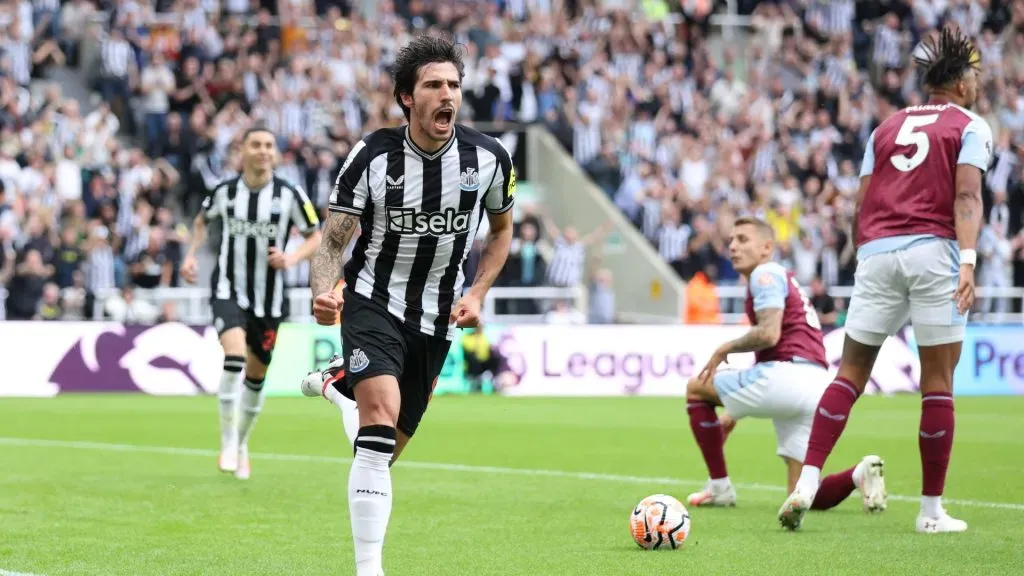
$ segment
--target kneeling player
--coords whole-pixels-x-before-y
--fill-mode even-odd
[[[800,292],[798,283],[780,264],[770,261],[774,250],[773,231],[767,223],[753,218],[740,218],[735,222],[730,244],[730,257],[736,270],[748,279],[747,314],[753,326],[747,334],[718,348],[698,377],[689,381],[687,406],[692,430],[708,467],[710,480],[704,489],[687,497],[692,506],[733,506],[737,500],[727,473],[723,449],[725,433],[722,428],[731,429],[735,421],[747,416],[772,419],[779,442],[777,452],[787,463],[789,490],[796,484],[806,451],[815,408],[829,381],[823,341],[817,314]],[[827,509],[838,505],[857,488],[861,491],[865,511],[874,512],[886,509],[886,497],[881,459],[877,456],[866,456],[856,466],[823,479],[812,507],[816,509]],[[729,353],[755,352],[755,366],[745,370],[716,371]],[[719,420],[714,407],[724,405],[729,415],[724,423]]]

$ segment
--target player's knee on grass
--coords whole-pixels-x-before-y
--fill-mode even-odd
[[[390,374],[382,374],[366,378],[354,383],[353,391],[359,411],[360,427],[376,425],[396,426],[401,405],[401,398],[397,378]]]

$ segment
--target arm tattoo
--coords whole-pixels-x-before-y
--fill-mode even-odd
[[[956,214],[958,218],[965,221],[969,221],[973,219],[975,214],[974,206],[976,201],[975,195],[973,193],[961,191],[958,194],[955,201],[957,212]]]
[[[356,230],[359,222],[359,217],[354,215],[340,213],[329,216],[322,232],[322,241],[311,261],[310,272],[311,288],[314,296],[327,292],[333,289],[341,277],[344,252]]]
[[[756,311],[756,324],[744,335],[729,343],[729,353],[737,353],[759,351],[774,346],[778,341],[781,330],[783,308],[768,308]]]
[[[976,247],[982,223],[982,206],[980,190],[961,190],[957,193],[954,203],[956,236],[961,249],[972,249]]]

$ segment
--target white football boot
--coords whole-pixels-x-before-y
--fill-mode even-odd
[[[864,457],[859,465],[860,469],[860,481],[857,487],[861,493],[864,512],[875,513],[884,511],[887,507],[887,493],[884,478],[884,462],[879,456],[869,455]]]
[[[700,507],[733,507],[736,505],[737,497],[734,487],[730,482],[727,486],[716,491],[709,480],[701,491],[693,493],[688,496],[686,501],[689,506]]]
[[[303,394],[308,397],[312,397],[321,396],[326,398],[325,393],[327,386],[331,384],[338,378],[343,376],[345,363],[343,355],[336,354],[331,357],[327,366],[322,370],[309,372],[302,381],[300,387]]]
[[[336,406],[341,413],[344,429],[350,443],[354,445],[360,426],[358,409],[355,402],[331,387],[335,382],[344,377],[345,371],[345,361],[343,356],[336,354],[331,358],[327,367],[320,371],[310,371],[299,386],[304,396],[311,397],[321,396]]]
[[[799,487],[790,494],[778,512],[778,517],[781,525],[788,530],[795,531],[801,526],[803,518],[806,513],[811,507],[814,498],[803,493]]]
[[[218,466],[221,472],[235,472],[238,465],[238,436],[236,431],[229,440],[222,437],[221,448],[220,454],[218,460]]]
[[[238,449],[237,454],[237,467],[234,472],[235,479],[244,480],[249,479],[251,474],[250,461],[247,444],[241,444]]]
[[[919,514],[916,520],[916,531],[920,533],[952,533],[965,532],[968,528],[968,524],[961,520],[951,517],[944,509],[940,508],[940,515],[937,517],[931,517]]]

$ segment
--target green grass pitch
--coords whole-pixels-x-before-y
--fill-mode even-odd
[[[644,552],[631,541],[627,516],[640,498],[663,491],[683,500],[707,475],[688,426],[683,399],[516,399],[496,397],[437,397],[416,438],[393,471],[395,502],[384,553],[388,576],[747,574],[1012,574],[1024,570],[1024,398],[958,398],[955,448],[947,485],[947,509],[971,525],[962,535],[919,535],[913,532],[920,478],[917,439],[919,401],[916,397],[866,398],[859,402],[827,469],[832,472],[874,452],[886,458],[890,504],[883,516],[865,516],[855,496],[833,511],[809,514],[800,533],[785,533],[774,516],[783,498],[784,466],[774,454],[774,436],[770,422],[744,420],[725,446],[732,477],[738,484],[739,506],[728,510],[691,509],[692,532],[683,550]],[[318,575],[354,573],[346,501],[349,448],[336,409],[320,399],[270,398],[252,439],[253,478],[244,483],[216,471],[218,432],[216,399],[131,396],[65,396],[52,399],[0,399],[0,575]]]

